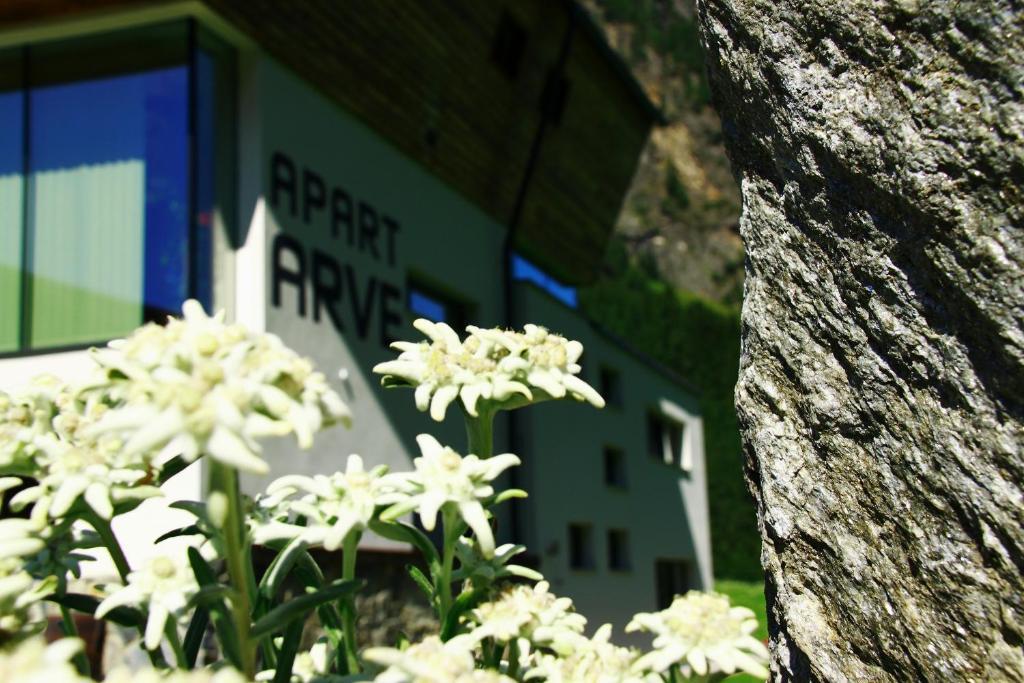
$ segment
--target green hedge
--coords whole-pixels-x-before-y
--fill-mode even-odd
[[[598,323],[676,371],[700,392],[704,422],[714,569],[716,578],[761,582],[762,574],[759,561],[760,545],[753,502],[743,480],[741,447],[733,398],[739,359],[739,310],[686,293],[673,291],[667,284],[620,260],[617,274],[579,291],[581,306],[585,313]]]

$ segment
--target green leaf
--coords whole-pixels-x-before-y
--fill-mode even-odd
[[[465,592],[459,595],[452,605],[445,619],[440,635],[442,641],[446,641],[455,635],[459,626],[459,620],[463,614],[472,609],[485,600],[489,591],[481,590],[474,590]]]
[[[95,597],[89,595],[74,593],[69,593],[62,595],[47,595],[46,600],[89,615],[94,615],[101,601]],[[145,624],[145,617],[141,611],[127,606],[121,606],[108,611],[102,619],[127,627],[137,627]]]
[[[434,587],[428,578],[422,572],[419,568],[410,564],[406,566],[406,570],[410,577],[414,582],[424,593],[429,601],[433,605],[436,599]]]
[[[356,591],[364,584],[361,580],[343,580],[329,585],[315,592],[297,597],[276,607],[261,618],[251,628],[251,638],[259,638],[267,635],[279,629],[292,621],[301,617],[305,617],[308,612],[321,605]]]
[[[304,627],[304,620],[295,620],[289,624],[284,636],[277,661],[273,683],[290,683],[293,665],[296,652],[299,646]]]
[[[432,575],[436,576],[440,574],[441,562],[436,548],[431,540],[422,532],[412,525],[402,522],[384,522],[373,519],[370,523],[370,530],[385,538],[410,544],[417,548],[424,557],[428,564]]]
[[[185,654],[187,664],[190,668],[194,667],[207,627],[210,621],[210,614],[208,609],[201,607],[196,609],[191,620],[183,642],[183,650]]]
[[[192,463],[185,460],[180,454],[164,463],[157,478],[157,485],[161,486],[174,476],[182,471]]]
[[[302,553],[306,550],[307,544],[298,538],[291,540],[276,556],[262,577],[259,588],[259,592],[262,597],[269,601],[275,596]]]
[[[190,599],[188,603],[190,607],[208,606],[218,601],[222,601],[230,596],[232,591],[229,587],[222,585],[203,585]]]
[[[221,599],[211,599],[209,606],[210,614],[219,643],[227,659],[237,668],[242,669],[238,635],[225,602]],[[209,587],[222,587],[218,580],[216,572],[210,566],[195,547],[189,547],[187,551],[190,564],[197,581],[202,588]]]
[[[159,543],[166,540],[177,537],[204,534],[198,525],[193,524],[188,526],[173,530],[166,533],[157,538],[153,543]]]
[[[168,507],[182,510],[191,514],[202,521],[208,522],[207,508],[205,503],[197,501],[180,500],[169,504]]]
[[[496,505],[510,499],[520,499],[527,498],[528,496],[527,492],[521,489],[507,489],[497,495],[494,500],[494,504]]]

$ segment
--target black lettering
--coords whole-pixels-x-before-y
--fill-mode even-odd
[[[396,261],[396,256],[395,237],[400,228],[400,224],[394,219],[384,214],[382,221],[383,225],[387,229],[388,263],[389,266],[394,266]]]
[[[311,209],[314,208],[321,210],[325,207],[325,187],[322,178],[314,172],[307,169],[303,169],[303,219],[307,226],[310,222]]]
[[[280,205],[279,192],[286,193],[288,202],[289,212],[293,217],[296,213],[296,202],[295,169],[293,162],[287,156],[280,152],[274,152],[271,159],[271,203],[275,208]]]
[[[339,236],[339,226],[343,224],[346,228],[347,240],[350,247],[354,245],[354,226],[351,196],[341,187],[334,187],[332,191],[332,220],[331,224],[332,236],[336,238]]]
[[[306,275],[304,255],[302,245],[295,238],[283,233],[278,233],[274,239],[272,247],[272,303],[277,308],[281,308],[281,287],[283,282],[291,284],[297,288],[299,317],[305,317],[306,311],[306,294],[305,287]],[[291,269],[283,263],[283,256],[284,252],[290,252],[297,263],[297,269]]]
[[[312,255],[312,288],[313,292],[312,309],[313,321],[320,322],[321,316],[321,308],[325,308],[334,328],[339,332],[344,332],[344,327],[337,307],[342,296],[340,271],[338,263],[334,259],[314,248]]]
[[[379,227],[377,214],[373,207],[366,203],[361,201],[358,206],[359,222],[359,249],[363,251],[368,243],[370,250],[374,258],[379,260],[379,255],[376,242],[379,230]]]
[[[392,333],[391,326],[402,324],[402,318],[397,311],[389,306],[390,301],[402,302],[402,291],[388,282],[381,281],[380,286],[380,342],[383,347],[388,347],[396,338]]]
[[[377,279],[372,277],[368,281],[364,299],[360,300],[354,269],[349,264],[345,265],[346,284],[356,324],[356,330],[360,339],[366,339],[369,329],[369,325],[372,314],[373,301],[376,293]]]

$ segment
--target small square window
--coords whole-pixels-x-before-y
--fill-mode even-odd
[[[621,376],[617,370],[607,366],[600,367],[600,392],[609,407],[621,408],[623,404]]]
[[[628,531],[621,529],[610,529],[607,535],[608,561],[609,569],[616,571],[626,571],[631,569],[631,564],[629,548],[629,536]]]
[[[411,277],[407,283],[407,308],[414,317],[421,317],[436,322],[445,322],[454,329],[461,331],[470,319],[471,306],[464,301],[445,293],[440,289],[425,284]]]
[[[684,447],[684,425],[657,413],[649,413],[648,418],[648,454],[653,459],[686,471],[692,467]]]
[[[626,489],[628,485],[625,453],[620,449],[613,447],[606,447],[603,454],[604,464],[604,476],[605,484],[611,487],[622,489]]]
[[[569,555],[570,569],[589,570],[594,569],[593,534],[591,525],[586,524],[574,523],[569,525]]]
[[[684,594],[694,588],[691,565],[688,561],[671,559],[658,559],[655,563],[657,599],[657,610],[665,609],[670,606],[675,596]]]

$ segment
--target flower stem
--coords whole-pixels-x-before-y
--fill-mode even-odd
[[[245,535],[237,472],[229,466],[211,460],[211,487],[225,494],[228,502],[223,531],[226,560],[231,587],[234,593],[231,602],[233,616],[238,636],[242,667],[242,673],[251,681],[256,674],[255,648],[250,636],[250,621],[251,609],[249,591],[249,575],[245,567]]]
[[[468,445],[467,452],[476,455],[482,459],[491,457],[493,453],[493,421],[495,413],[491,410],[481,409],[476,418],[464,413]]]
[[[440,579],[440,598],[439,621],[444,624],[453,601],[451,588],[454,558],[455,543],[457,539],[455,532],[458,522],[458,512],[451,504],[447,504],[442,507],[443,529],[443,540],[442,567]]]
[[[355,597],[350,593],[343,598],[341,606],[343,623],[346,657],[349,675],[360,673],[356,635],[356,620]],[[361,534],[353,531],[348,534],[343,543],[343,580],[355,580],[357,549]]]
[[[73,617],[69,608],[64,605],[60,605],[60,610],[63,629],[66,636],[74,638],[79,636]],[[84,652],[79,651],[74,657],[75,666],[80,674],[86,677],[90,677],[90,668],[88,658]]]
[[[188,660],[182,646],[175,621],[172,617],[167,622],[165,629],[165,634],[175,656],[178,669],[189,670]]]

